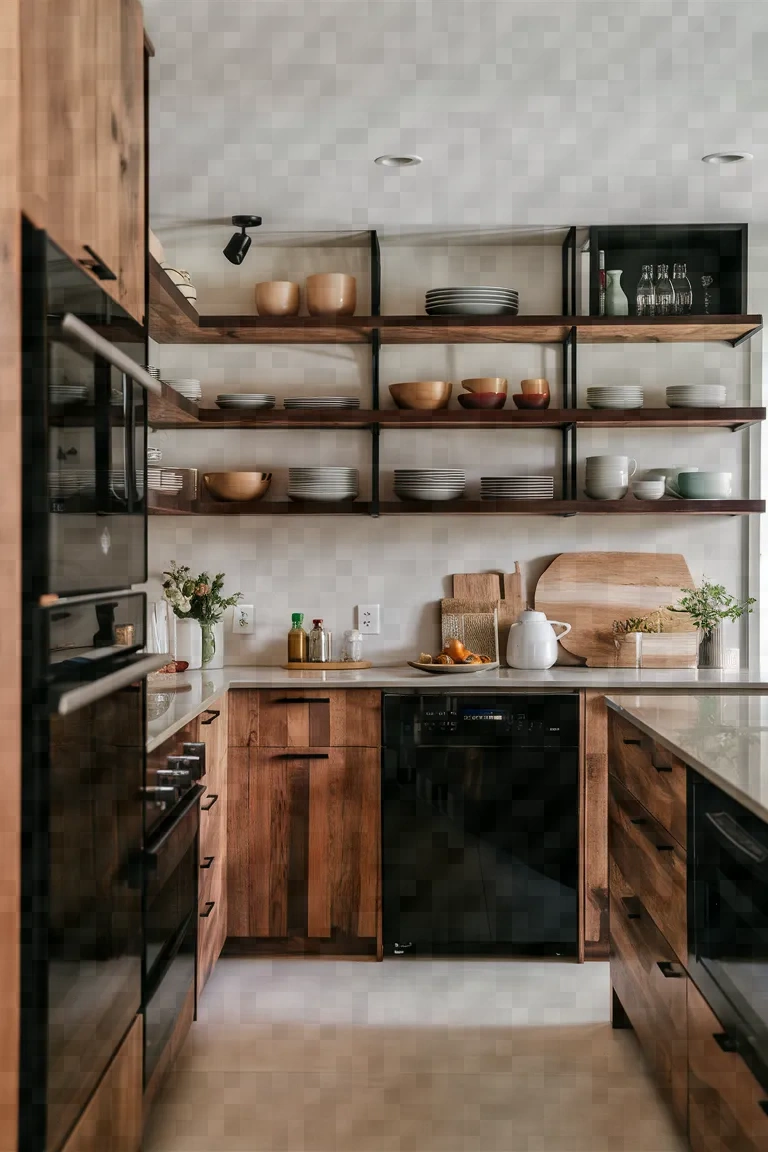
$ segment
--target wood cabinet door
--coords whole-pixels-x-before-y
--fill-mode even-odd
[[[138,1015],[81,1116],[63,1147],[62,1152],[138,1152],[141,1141],[143,1110],[143,1018]]]
[[[95,61],[95,79],[96,89],[94,158],[96,195],[95,216],[90,226],[92,238],[90,244],[99,259],[114,275],[116,279],[103,279],[102,286],[116,301],[120,300],[120,218],[122,107],[121,42],[121,0],[98,0],[96,16]]]
[[[291,689],[269,690],[235,690],[231,694],[230,744],[240,747],[254,745],[279,749],[301,749],[337,747],[379,747],[381,742],[380,691],[373,689]]]
[[[379,914],[380,798],[379,794],[380,762],[378,748],[332,748],[297,751],[293,748],[230,749],[228,820],[228,935],[246,937],[301,938],[340,935],[376,938]]]
[[[147,214],[145,176],[145,92],[144,77],[145,65],[143,12],[140,0],[117,0],[119,10],[120,46],[119,73],[120,77],[119,100],[120,144],[119,152],[118,225],[119,261],[115,270],[118,276],[119,301],[129,314],[140,323],[144,322],[146,311],[146,282]]]

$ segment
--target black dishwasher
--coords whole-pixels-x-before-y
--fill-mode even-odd
[[[576,694],[516,695],[458,695],[428,693],[388,693],[384,695],[382,798],[383,846],[383,924],[385,953],[399,955],[576,955],[578,907],[579,701]]]

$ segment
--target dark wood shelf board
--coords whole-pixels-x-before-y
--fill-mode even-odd
[[[628,495],[625,499],[616,501],[580,500],[539,500],[501,501],[461,500],[447,502],[385,501],[380,504],[380,515],[401,514],[495,515],[501,514],[534,516],[551,515],[565,516],[586,515],[739,515],[765,512],[765,501],[753,500],[702,501],[665,499],[658,501],[639,501]]]
[[[154,257],[149,253],[149,337],[160,343],[186,343],[199,342],[199,314],[183,295]]]
[[[149,515],[237,516],[242,515],[367,515],[371,507],[367,501],[319,502],[308,501],[298,502],[289,500],[234,502],[220,502],[204,499],[191,502],[156,492],[150,492]]]
[[[176,421],[171,413],[161,414],[154,418],[150,409],[150,424],[156,428],[181,428],[212,429],[273,428],[283,429],[298,428],[365,429],[376,423],[378,414],[370,410],[352,409],[302,411],[280,409],[258,410],[227,410],[197,407],[197,416],[192,422]]]
[[[634,343],[721,342],[736,343],[753,335],[762,328],[762,315],[712,315],[705,316],[636,317],[582,316],[575,318],[578,343]]]

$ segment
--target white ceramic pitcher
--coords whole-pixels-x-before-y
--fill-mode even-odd
[[[507,662],[512,667],[520,669],[548,669],[556,663],[558,639],[571,631],[571,624],[548,620],[545,613],[528,609],[523,611],[510,629],[507,648]],[[558,636],[554,631],[556,625],[564,630]]]

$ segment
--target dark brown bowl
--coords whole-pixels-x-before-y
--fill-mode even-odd
[[[488,392],[486,393],[473,393],[461,394],[457,397],[460,405],[466,409],[500,409],[504,407],[507,397],[505,393]]]
[[[533,393],[531,394],[514,394],[512,398],[518,409],[545,409],[549,407],[550,399],[549,395]]]

